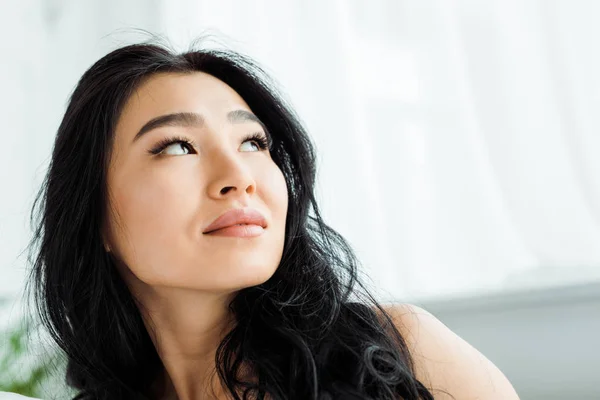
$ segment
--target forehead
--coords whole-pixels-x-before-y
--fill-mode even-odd
[[[191,73],[161,73],[150,76],[137,88],[126,102],[124,106],[116,126],[117,136],[123,136],[134,135],[141,126],[154,117],[174,112],[199,112],[209,118],[224,118],[228,111],[232,109],[244,109],[250,111],[249,107],[239,94],[224,82],[211,75],[201,72]]]
[[[208,100],[219,101],[240,102],[244,103],[243,99],[229,86],[219,79],[209,74],[202,72],[194,72],[190,73],[160,73],[149,76],[140,84],[131,97],[128,102],[139,102],[144,105],[161,104],[167,101],[179,102]]]

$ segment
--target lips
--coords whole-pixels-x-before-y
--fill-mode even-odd
[[[249,208],[240,208],[238,209],[231,209],[222,214],[203,230],[203,234],[208,234],[223,228],[238,225],[257,225],[263,228],[267,227],[266,219],[260,212],[255,209]]]

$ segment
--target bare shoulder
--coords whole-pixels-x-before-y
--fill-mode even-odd
[[[395,325],[405,340],[414,361],[416,377],[430,390],[437,400],[445,400],[453,398],[457,400],[518,400],[519,398],[513,387],[506,377],[495,365],[476,349],[457,335],[430,313],[418,306],[407,304],[383,305],[383,307],[392,319]]]

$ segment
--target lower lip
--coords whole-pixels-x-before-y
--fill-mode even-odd
[[[260,236],[264,231],[264,227],[257,225],[250,224],[248,225],[237,225],[219,229],[206,234],[207,235],[216,236],[239,237],[253,237]]]

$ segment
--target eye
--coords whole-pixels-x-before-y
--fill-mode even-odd
[[[189,154],[189,150],[190,151],[194,149],[194,144],[189,140],[183,137],[173,137],[171,138],[167,138],[162,140],[152,149],[149,152],[156,155],[158,154],[165,153],[165,149],[171,148],[178,149],[187,149],[188,153],[183,154]],[[170,155],[173,155],[171,151],[167,153]],[[180,155],[177,153],[173,154],[176,155]]]
[[[268,147],[270,150],[271,144],[269,140],[265,134],[259,133],[254,133],[247,136],[242,139],[242,144],[246,143],[247,142],[253,143],[256,148],[256,151],[266,150]]]
[[[175,136],[177,137],[166,138],[160,141],[153,149],[149,150],[149,153],[156,155],[183,155],[190,154],[195,151],[195,143],[184,137]],[[242,139],[242,145],[248,142],[256,148],[254,151],[260,151],[270,149],[271,145],[270,139],[263,133],[255,133],[248,135]],[[172,148],[176,150],[168,150]]]

